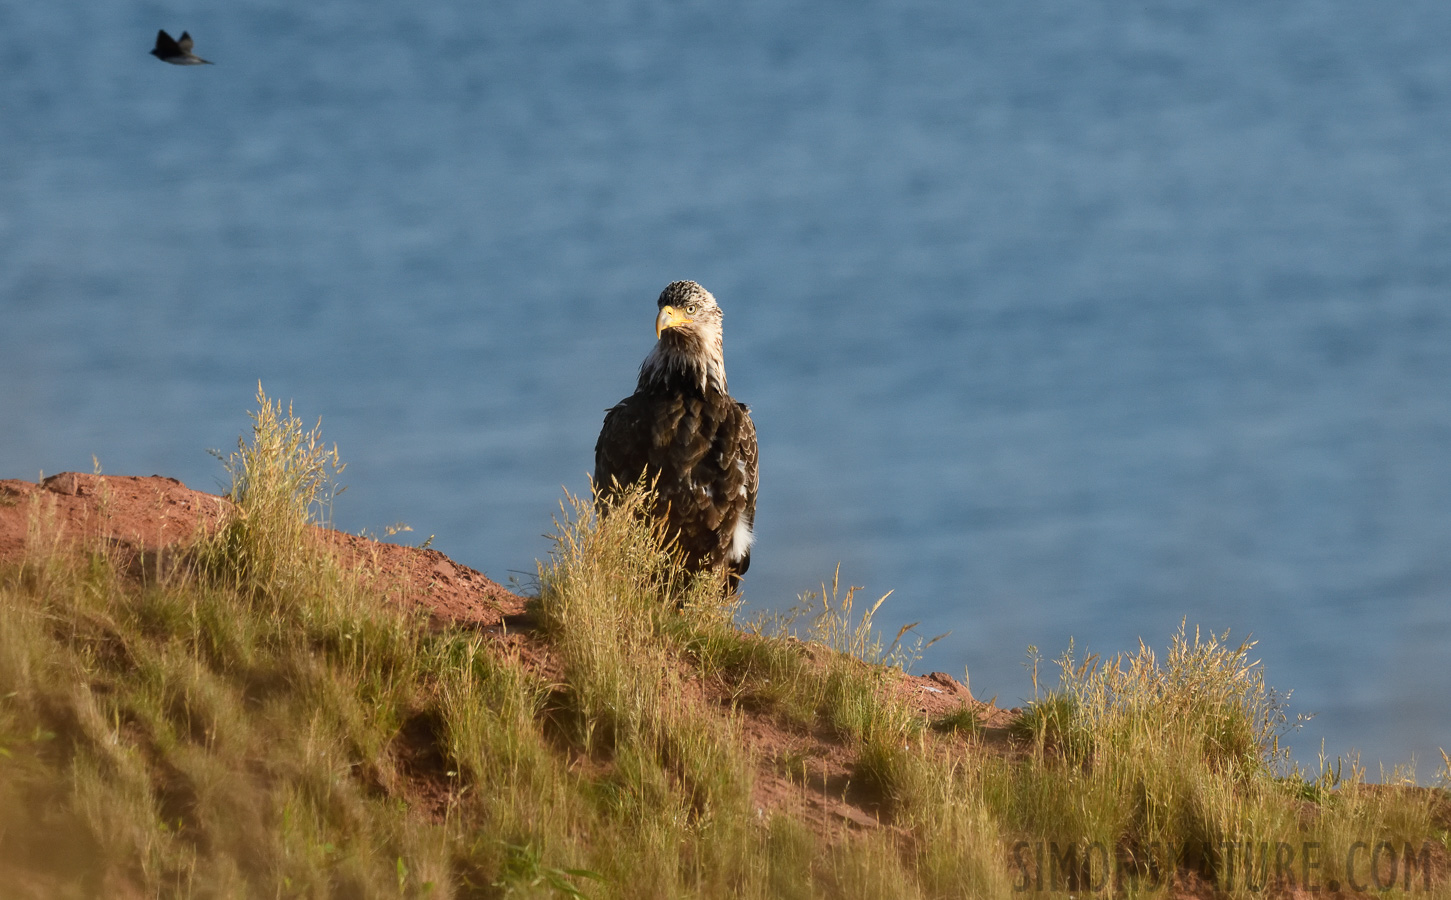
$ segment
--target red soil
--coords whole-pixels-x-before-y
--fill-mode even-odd
[[[106,476],[63,472],[38,484],[19,480],[0,480],[0,562],[20,560],[30,544],[42,539],[54,545],[94,546],[97,542],[137,559],[154,559],[187,546],[219,523],[231,504],[226,498],[186,488],[179,480],[164,477]],[[364,570],[397,590],[393,592],[401,601],[427,610],[437,620],[479,626],[497,626],[508,616],[523,613],[524,600],[477,571],[457,563],[437,551],[390,544],[340,532],[319,529],[348,566]]]

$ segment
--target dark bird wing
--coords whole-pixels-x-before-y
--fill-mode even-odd
[[[627,487],[644,475],[654,480],[660,508],[691,566],[717,566],[728,562],[735,544],[744,537],[737,527],[752,528],[758,483],[756,432],[747,407],[723,395],[709,400],[698,395],[644,392],[630,396],[608,411],[596,447],[595,490],[607,494],[619,487]],[[743,574],[750,563],[748,550],[728,567],[736,575]]]
[[[176,42],[176,46],[185,53],[190,53],[194,45],[194,40],[190,37],[188,32],[184,31],[180,38]]]
[[[155,48],[152,52],[160,57],[180,55],[182,51],[177,41],[172,38],[165,30],[159,30],[157,35]]]
[[[607,492],[616,486],[627,487],[639,479],[648,464],[651,429],[647,421],[647,404],[642,394],[636,394],[623,400],[608,410],[595,448],[595,464],[594,483],[596,491]]]

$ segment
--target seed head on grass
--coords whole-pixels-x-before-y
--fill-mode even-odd
[[[1162,664],[1152,649],[1141,643],[1137,654],[1122,654],[1101,665],[1094,656],[1078,664],[1070,651],[1060,660],[1064,692],[1072,698],[1088,729],[1116,753],[1133,753],[1151,743],[1172,745],[1175,750],[1198,756],[1207,766],[1243,777],[1277,774],[1288,758],[1278,740],[1289,726],[1284,697],[1268,685],[1258,661],[1250,658],[1255,642],[1229,643],[1228,634],[1188,635],[1182,623]]]
[[[259,383],[257,395],[258,408],[251,416],[253,423],[251,441],[239,437],[237,450],[222,459],[231,480],[227,496],[233,503],[228,519],[212,543],[208,561],[213,568],[228,569],[239,582],[255,588],[293,584],[317,562],[316,547],[310,533],[312,524],[329,525],[333,500],[344,490],[336,481],[347,466],[340,460],[336,446],[327,447],[320,438],[321,421],[308,430],[289,405],[269,399]]]
[[[755,632],[775,637],[794,636],[807,643],[817,644],[871,666],[882,666],[906,672],[921,657],[921,652],[947,635],[939,635],[925,642],[916,636],[906,644],[902,641],[919,623],[914,622],[900,627],[892,641],[885,643],[876,620],[879,612],[893,592],[889,590],[859,614],[856,602],[859,586],[843,587],[838,563],[829,586],[823,581],[819,591],[808,591],[801,595],[797,604],[785,612],[765,611],[749,627]]]

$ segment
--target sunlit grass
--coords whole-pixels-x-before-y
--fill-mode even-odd
[[[251,435],[228,459],[232,513],[192,551],[138,579],[101,545],[71,553],[41,510],[34,512],[27,559],[0,570],[0,880],[11,897],[1002,897],[1024,885],[1020,846],[1083,849],[1073,874],[1091,884],[1124,871],[1148,884],[1161,846],[1301,846],[1309,840],[1323,849],[1322,879],[1372,884],[1376,842],[1414,849],[1413,863],[1443,865],[1446,844],[1445,791],[1369,786],[1358,764],[1324,761],[1316,773],[1289,768],[1281,745],[1285,709],[1246,645],[1181,629],[1162,658],[1146,647],[1107,662],[1062,657],[1057,685],[1038,694],[1007,735],[993,733],[968,705],[927,722],[896,689],[920,644],[885,639],[876,623],[884,604],[861,604],[835,577],[787,613],[738,628],[736,599],[715,578],[684,573],[641,484],[603,504],[566,497],[551,557],[539,566],[536,629],[525,646],[471,630],[433,627],[375,590],[373,573],[342,567],[315,536],[343,465],[312,429],[260,392]],[[768,774],[810,793],[810,753],[763,759],[750,734],[764,723],[847,760],[849,798],[881,826],[844,825],[761,804],[757,789]],[[1231,895],[1236,871],[1222,852],[1205,869]],[[1404,770],[1381,780],[1414,781]]]

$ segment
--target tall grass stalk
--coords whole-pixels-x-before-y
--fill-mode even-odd
[[[292,405],[269,399],[259,383],[250,441],[239,438],[237,450],[221,459],[231,481],[226,495],[233,503],[225,523],[211,544],[213,568],[223,568],[251,590],[289,590],[305,579],[324,561],[311,532],[313,525],[329,525],[333,500],[345,489],[336,481],[346,468],[335,445],[329,447],[321,440],[321,420],[310,429],[293,413]]]

